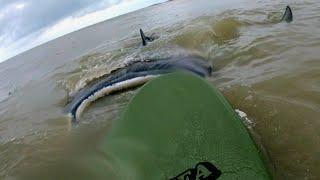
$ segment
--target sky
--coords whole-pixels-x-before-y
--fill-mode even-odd
[[[66,34],[105,20],[130,12],[158,3],[167,1],[165,0],[85,0],[0,0],[0,63],[12,57],[39,45],[59,37]]]

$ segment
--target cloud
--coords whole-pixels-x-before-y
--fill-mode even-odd
[[[117,16],[149,6],[156,3],[164,2],[167,0],[98,0],[93,2],[90,0],[70,0],[64,1],[48,0],[44,1],[32,0],[13,0],[11,1],[0,2],[0,28],[0,54],[0,62],[1,62],[20,53],[46,42],[66,34],[105,20]]]
[[[58,22],[64,18],[73,14],[82,9],[89,7],[92,3],[90,0],[69,0],[65,1],[47,0],[43,1],[35,0],[5,0],[0,2],[0,62],[17,54],[25,50],[32,48],[35,43],[27,41],[28,37],[32,37],[32,34],[38,33],[44,29],[48,28]],[[104,1],[102,0],[98,0],[97,3]]]

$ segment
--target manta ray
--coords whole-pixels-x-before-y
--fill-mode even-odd
[[[104,78],[90,84],[90,86],[86,87],[75,94],[72,101],[69,104],[67,108],[73,122],[76,122],[81,116],[86,107],[87,107],[93,102],[100,98],[113,93],[120,92],[140,86],[152,79],[163,74],[165,74],[180,71],[194,74],[202,77],[206,77],[211,76],[213,68],[211,64],[203,58],[198,56],[194,56],[184,56],[172,57],[161,59],[145,61],[135,62],[128,65],[122,68],[116,70],[112,72]],[[285,21],[289,23],[293,20],[292,10],[288,5],[284,14],[281,21]],[[146,36],[141,28],[140,30],[140,34],[142,41],[142,45],[146,46],[148,42],[152,42],[155,38]]]

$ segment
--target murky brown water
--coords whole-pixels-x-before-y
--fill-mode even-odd
[[[60,38],[16,57],[0,65],[0,179],[14,177],[27,168],[38,168],[54,162],[69,145],[72,137],[83,137],[87,132],[104,133],[100,127],[109,126],[134,93],[133,91],[105,98],[92,105],[85,113],[79,126],[71,129],[63,110],[68,95],[85,85],[87,81],[105,74],[129,61],[152,58],[161,58],[181,54],[198,54],[211,61],[215,68],[214,76],[208,80],[220,89],[234,107],[245,112],[254,123],[253,129],[256,139],[264,146],[271,161],[271,169],[276,179],[316,179],[320,177],[320,130],[320,53],[320,18],[319,13],[320,1],[314,0],[289,2],[295,14],[293,24],[278,23],[286,4],[278,1],[232,1],[215,2],[208,0],[178,0],[154,6],[107,21]],[[141,47],[138,31],[140,27],[159,36],[158,40],[145,47]],[[77,148],[89,145],[79,143]]]

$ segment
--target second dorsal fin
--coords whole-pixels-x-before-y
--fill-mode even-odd
[[[289,23],[293,21],[293,16],[291,8],[288,6],[287,6],[284,15],[283,13],[282,21],[287,21],[285,22]]]

